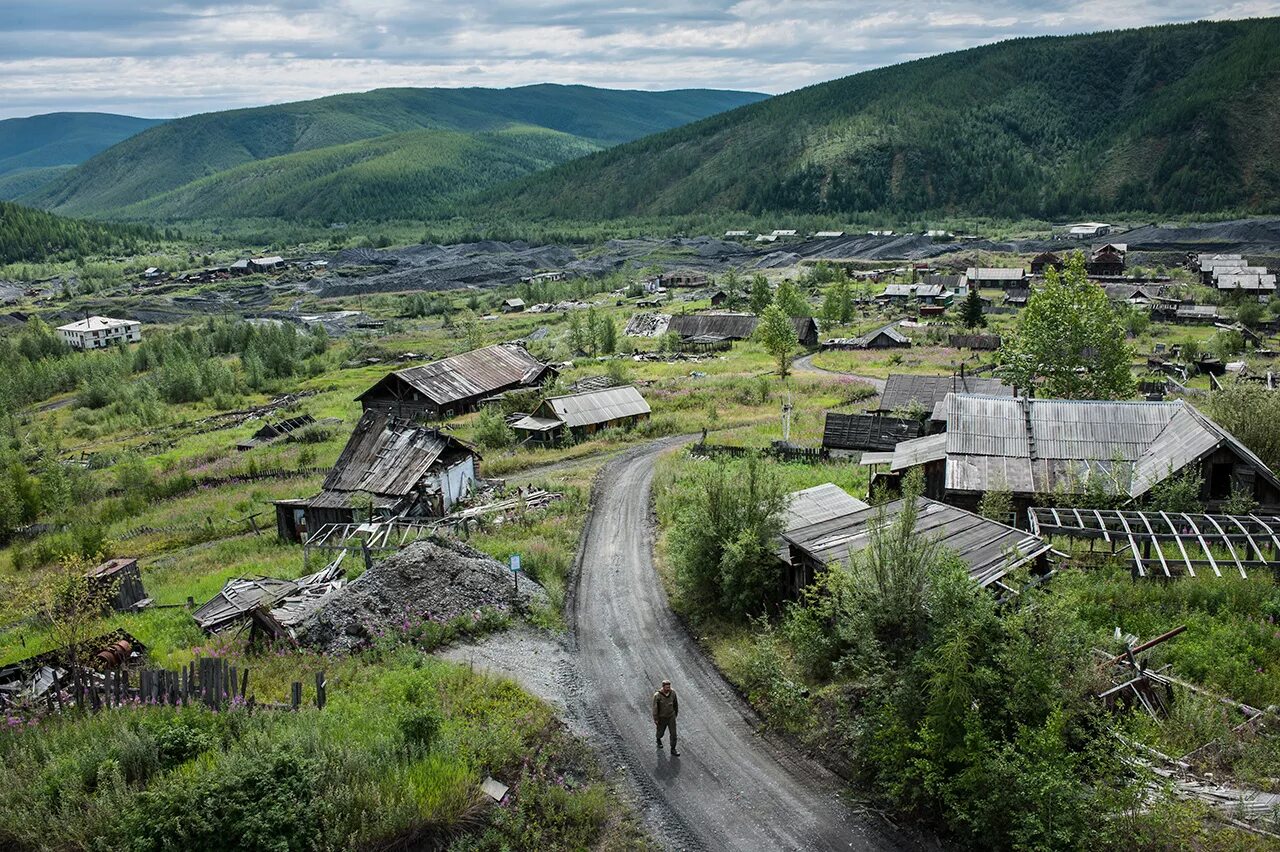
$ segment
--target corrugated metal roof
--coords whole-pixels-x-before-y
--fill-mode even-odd
[[[465,444],[434,429],[414,426],[391,417],[384,411],[372,409],[362,416],[323,486],[324,492],[368,492],[375,495],[402,496],[412,491],[445,450],[451,446],[472,452]]]
[[[870,508],[868,504],[850,495],[840,487],[831,482],[794,492],[789,495],[789,499],[784,529],[790,531]]]
[[[512,424],[513,429],[521,431],[548,431],[562,426],[562,421],[557,418],[547,418],[528,415]]]
[[[966,276],[969,281],[1012,281],[1023,280],[1026,276],[1026,272],[1021,268],[981,268],[969,267],[966,272]]]
[[[895,447],[891,464],[891,470],[896,471],[933,461],[944,459],[947,455],[947,436],[943,434],[937,434],[902,442]]]
[[[489,394],[511,386],[530,383],[540,377],[547,367],[520,346],[513,344],[497,344],[468,352],[428,364],[397,371],[390,375],[404,381],[428,399],[440,405]],[[373,393],[388,379],[384,379],[358,398],[362,399]]]
[[[914,297],[921,298],[934,298],[942,296],[945,288],[940,284],[889,284],[880,295],[881,298],[903,297],[908,298]]]
[[[955,507],[925,498],[919,498],[915,535],[936,539],[941,545],[954,552],[967,564],[970,577],[982,586],[990,585],[1018,566],[1037,558],[1051,549],[1049,544],[1038,537]],[[906,501],[897,500],[876,508],[870,508],[785,532],[783,539],[810,558],[822,564],[847,564],[850,556],[868,547],[875,530],[883,524],[893,523]]]
[[[1271,274],[1243,273],[1227,273],[1225,274],[1217,274],[1214,279],[1217,290],[1276,290],[1276,276]]]
[[[541,416],[553,415],[571,428],[603,423],[618,419],[651,413],[651,409],[648,403],[633,385],[591,391],[575,394],[548,398],[540,405],[535,413]]]
[[[931,438],[943,438],[946,461],[946,489],[958,491],[1008,490],[1024,493],[1049,493],[1062,484],[1075,484],[1099,474],[1108,488],[1134,497],[1225,443],[1280,489],[1280,482],[1249,449],[1186,402],[1028,400],[949,394],[939,408],[946,413],[947,432]],[[898,470],[928,461],[931,447],[919,440],[898,445],[892,469]]]

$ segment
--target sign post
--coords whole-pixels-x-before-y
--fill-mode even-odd
[[[521,569],[521,559],[519,554],[512,554],[510,557],[510,569],[513,575],[515,593],[518,597],[519,585],[519,576]]]

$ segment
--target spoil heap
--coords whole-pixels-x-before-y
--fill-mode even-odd
[[[447,621],[462,616],[470,616],[485,608],[511,608],[521,611],[546,602],[546,593],[538,584],[521,575],[517,596],[512,575],[505,565],[458,541],[434,538],[418,541],[376,564],[334,596],[295,629],[300,641],[327,651],[355,650],[368,644],[373,637],[401,629],[404,624],[429,619]]]

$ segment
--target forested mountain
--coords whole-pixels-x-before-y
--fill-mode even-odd
[[[53,113],[29,117],[0,120],[0,198],[8,198],[35,190],[67,169],[120,142],[162,121],[111,114],[87,113]]]
[[[586,147],[597,148],[633,139],[764,98],[752,93],[699,90],[660,92],[615,91],[578,86],[540,85],[511,89],[385,89],[281,105],[203,114],[168,122],[114,146],[21,200],[64,214],[117,215],[122,208],[147,201],[204,178],[252,162],[420,130],[440,130],[467,133],[493,133],[517,127],[538,127],[577,137]],[[187,193],[182,213],[201,216],[196,193]],[[419,146],[424,137],[401,136],[401,140]],[[385,140],[371,157],[389,155]],[[352,158],[351,151],[336,156]],[[161,201],[167,211],[175,207]],[[531,159],[542,160],[544,151]]]
[[[517,126],[495,132],[468,133],[442,130],[418,130],[247,163],[192,182],[142,202],[118,210],[112,215],[160,221],[197,217],[214,218],[260,217],[336,221],[428,217],[450,200],[599,150],[599,146],[578,137],[541,128]]]
[[[0,200],[0,263],[32,262],[76,258],[99,252],[118,251],[128,253],[135,251],[139,241],[157,237],[152,230],[143,226],[107,224],[71,219]]]
[[[1280,211],[1280,19],[1165,26],[1082,36],[1019,39],[866,72],[774,98],[568,163],[481,198],[475,209],[524,217],[547,216],[581,219],[719,211],[913,214],[954,212],[1007,217],[1055,217],[1111,210],[1167,212]]]

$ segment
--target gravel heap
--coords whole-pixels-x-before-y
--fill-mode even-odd
[[[507,566],[460,542],[430,538],[412,544],[376,564],[334,596],[295,630],[301,642],[328,651],[354,650],[366,645],[376,636],[403,629],[404,624],[429,619],[447,621],[460,616],[471,616],[484,607],[525,609],[546,602],[546,592],[528,577],[520,577],[518,601],[513,592],[513,578]]]

